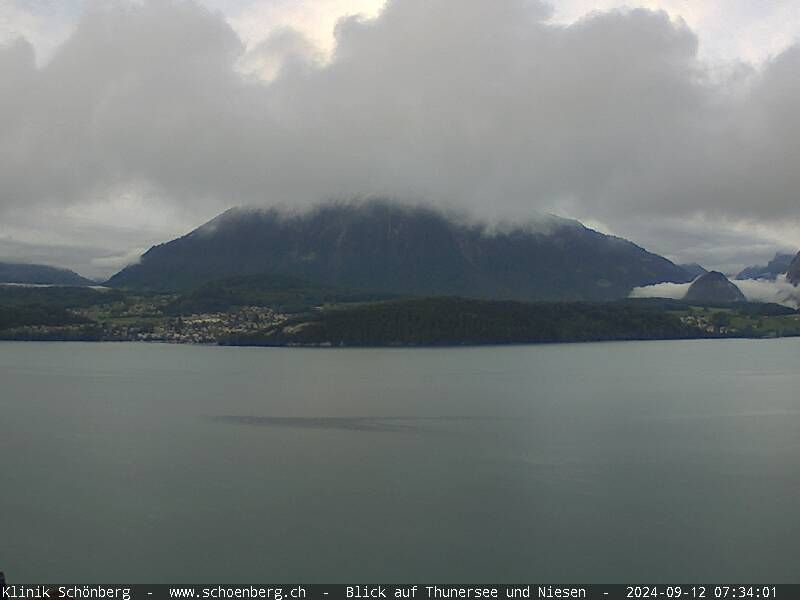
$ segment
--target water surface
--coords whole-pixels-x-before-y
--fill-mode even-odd
[[[149,344],[0,343],[0,566],[11,582],[520,582],[800,582],[800,339],[640,342],[443,349],[332,350],[204,347]]]

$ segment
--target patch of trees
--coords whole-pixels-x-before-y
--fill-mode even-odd
[[[291,322],[286,326],[267,333],[225,340],[223,343],[280,345],[289,344],[330,344],[336,346],[446,345],[565,342],[582,341],[698,338],[700,331],[686,325],[675,315],[664,311],[638,307],[625,303],[525,303],[510,301],[488,301],[442,297],[383,302],[346,308],[334,308]]]
[[[29,306],[0,306],[0,330],[29,326],[59,326],[71,324],[85,323],[86,320],[70,313],[66,309],[37,305]]]

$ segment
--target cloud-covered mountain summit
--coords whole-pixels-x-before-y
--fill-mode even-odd
[[[303,212],[286,213],[275,210],[232,209],[183,237],[149,249],[138,264],[127,267],[108,281],[113,286],[156,289],[179,289],[230,276],[277,272],[324,284],[349,288],[416,295],[456,295],[478,297],[530,299],[577,299],[596,300],[626,297],[633,287],[665,281],[686,282],[692,278],[677,265],[630,242],[586,228],[578,222],[552,217],[526,225],[492,228],[451,218],[436,210],[377,201],[325,204]]]
[[[741,280],[754,279],[765,279],[774,281],[778,276],[786,273],[796,255],[783,253],[778,252],[766,265],[757,265],[748,267],[739,272],[735,279]]]

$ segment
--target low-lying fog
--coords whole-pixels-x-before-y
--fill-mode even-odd
[[[739,288],[748,300],[752,302],[770,302],[785,305],[794,308],[800,308],[800,289],[788,282],[785,275],[780,275],[773,281],[764,279],[750,280],[731,280]],[[630,296],[634,298],[649,298],[653,297],[677,299],[682,299],[688,291],[691,283],[682,284],[665,282],[654,285],[634,288]]]

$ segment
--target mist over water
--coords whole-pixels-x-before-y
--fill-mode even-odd
[[[612,343],[448,349],[329,350],[202,347],[136,344],[0,343],[0,566],[11,584],[28,581],[359,582],[616,582],[759,581],[800,583],[796,566],[800,521],[796,497],[800,478],[800,339]]]

